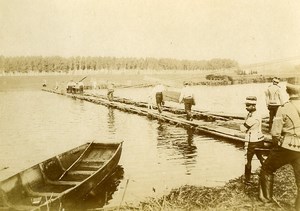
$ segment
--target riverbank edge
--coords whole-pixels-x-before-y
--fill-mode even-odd
[[[259,168],[256,172],[252,174],[251,184],[246,186],[243,182],[243,175],[235,179],[231,180],[223,186],[213,187],[195,186],[185,185],[171,190],[170,193],[159,198],[149,198],[136,204],[127,204],[120,207],[117,209],[124,210],[223,210],[260,210],[264,211],[275,210],[294,210],[293,207],[297,192],[293,170],[289,164],[281,168],[274,174],[275,178],[274,187],[274,197],[277,202],[269,203],[263,203],[258,199],[259,183]],[[107,208],[106,210],[116,210]]]

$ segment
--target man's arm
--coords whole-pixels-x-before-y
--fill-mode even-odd
[[[249,117],[240,127],[241,132],[246,132],[252,127],[256,124],[259,124],[259,120],[255,118],[251,117]]]
[[[276,115],[273,120],[273,122],[271,132],[273,143],[276,144],[278,143],[281,137],[282,130],[284,123],[284,116],[283,112],[284,108],[283,106],[278,108]]]
[[[278,93],[278,97],[280,101],[280,104],[283,105],[284,104],[283,99],[283,97],[281,89],[279,89]]]
[[[269,98],[268,89],[264,91],[266,92],[264,92],[265,94],[265,98],[266,103],[267,107],[269,103]]]

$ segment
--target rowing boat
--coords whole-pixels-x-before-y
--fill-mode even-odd
[[[82,197],[106,179],[110,175],[111,175],[118,164],[121,155],[122,147],[122,142],[118,143],[100,143],[90,142],[53,157],[31,167],[8,178],[0,182],[0,210],[61,210],[64,204],[71,200]]]

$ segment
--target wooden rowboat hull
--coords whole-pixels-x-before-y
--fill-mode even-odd
[[[164,90],[163,95],[165,101],[170,101],[174,102],[179,103],[180,92],[174,91],[165,91]]]
[[[121,155],[122,147],[122,142],[118,143],[88,143],[51,158],[19,173],[5,180],[0,182],[0,210],[57,210],[63,207],[69,201],[82,197],[112,174],[118,164]]]

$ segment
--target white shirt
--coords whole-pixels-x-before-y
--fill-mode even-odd
[[[254,113],[248,113],[248,117],[247,115],[245,122],[240,127],[240,129],[241,131],[246,133],[245,137],[245,141],[250,142],[256,142],[261,141],[265,138],[264,137],[261,130],[262,122],[261,115],[256,111],[252,112]]]
[[[269,105],[277,105],[279,106],[283,104],[283,101],[281,91],[281,87],[277,85],[273,84],[268,87],[269,88],[265,91],[266,99],[266,104]]]
[[[179,98],[179,102],[180,102],[185,98],[190,97],[194,97],[193,90],[190,86],[185,86],[187,87],[183,87],[181,91],[180,97]]]

